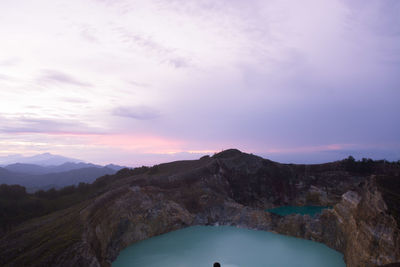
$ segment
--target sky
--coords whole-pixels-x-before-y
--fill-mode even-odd
[[[235,148],[281,162],[316,163],[340,159],[350,156],[394,160],[400,160],[400,1],[396,0],[247,0],[21,0],[0,0],[0,156],[15,154],[31,155],[48,152],[102,164],[110,162],[132,166],[149,165],[179,159],[191,159],[230,148]]]

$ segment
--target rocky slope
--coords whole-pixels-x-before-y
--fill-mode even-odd
[[[280,164],[234,150],[227,150],[210,157],[204,157],[196,161],[185,161],[163,164],[122,175],[103,178],[105,186],[93,198],[72,207],[24,223],[0,239],[0,266],[109,266],[123,248],[135,242],[170,231],[193,225],[223,224],[277,232],[322,242],[344,254],[347,266],[373,266],[400,261],[398,190],[394,185],[399,181],[397,166],[386,167],[383,175],[374,177],[369,174],[357,174],[348,172],[341,162],[318,165],[294,165]],[[335,206],[333,210],[326,210],[319,216],[312,218],[308,216],[290,215],[284,217],[266,212],[264,209],[282,205],[303,205],[307,204]]]
[[[313,220],[308,216],[290,215],[275,221],[276,226],[274,230],[280,233],[291,235],[324,243],[333,248],[344,253],[347,266],[378,266],[399,261],[400,257],[400,236],[399,225],[392,213],[394,210],[389,209],[377,187],[376,177],[370,177],[357,188],[353,191],[349,191],[343,194],[341,202],[335,205],[333,209],[324,210],[322,214]],[[389,177],[381,177],[378,179],[389,179]]]

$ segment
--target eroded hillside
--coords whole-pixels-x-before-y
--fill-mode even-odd
[[[109,266],[123,248],[135,242],[157,235],[192,225],[236,225],[242,227],[278,232],[322,242],[344,253],[347,266],[373,266],[400,261],[400,247],[398,217],[399,200],[398,196],[399,166],[395,164],[386,164],[383,168],[380,164],[370,165],[368,171],[349,168],[349,162],[345,161],[316,165],[301,165],[281,164],[235,150],[227,150],[210,157],[204,157],[198,160],[167,163],[148,168],[120,171],[117,175],[104,177],[95,182],[100,189],[88,198],[73,206],[26,222],[6,234],[0,241],[0,265],[9,266]],[[264,209],[282,205],[324,205],[334,206],[333,210],[327,210],[317,217],[290,215],[284,217],[266,212]]]

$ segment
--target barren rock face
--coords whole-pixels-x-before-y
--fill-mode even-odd
[[[344,254],[347,266],[377,266],[400,261],[400,234],[398,225],[388,209],[381,195],[376,186],[376,181],[375,177],[371,177],[364,182],[363,186],[355,191],[349,191],[342,195],[342,200],[334,206],[334,209],[326,210],[319,216],[314,219],[307,216],[294,215],[286,216],[279,221],[274,228],[277,232],[313,240],[324,243]]]
[[[319,165],[286,165],[273,162],[235,150],[228,150],[211,157],[205,157],[196,161],[186,161],[163,164],[135,173],[128,172],[122,177],[109,177],[104,190],[95,197],[80,204],[44,217],[29,221],[10,232],[0,240],[0,265],[19,266],[27,265],[38,266],[109,266],[121,250],[133,243],[150,237],[192,225],[235,225],[248,228],[277,232],[322,242],[344,254],[348,266],[372,266],[400,261],[399,228],[394,213],[396,200],[389,198],[390,206],[380,192],[386,187],[377,186],[375,179],[365,175],[356,175],[346,172],[339,162]],[[284,217],[266,212],[264,209],[282,205],[307,205],[334,205],[334,210],[324,210],[322,214],[314,218],[298,215],[289,215]]]
[[[348,266],[371,266],[387,264],[393,262],[400,261],[400,251],[399,228],[396,221],[391,214],[383,199],[381,194],[376,185],[376,179],[373,177],[366,181],[362,188],[358,190],[358,193],[354,192],[349,192],[343,195],[343,201],[335,206],[335,214],[338,220],[338,225],[342,232],[346,241],[346,246],[344,252]]]

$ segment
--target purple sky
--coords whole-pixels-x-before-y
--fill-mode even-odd
[[[111,162],[133,166],[182,159],[187,159],[233,147],[282,162],[324,162],[350,156],[400,160],[400,1],[396,0],[259,0],[240,1],[236,0],[43,0],[1,0],[0,8],[0,156],[18,153],[27,155],[49,152],[99,163]]]

